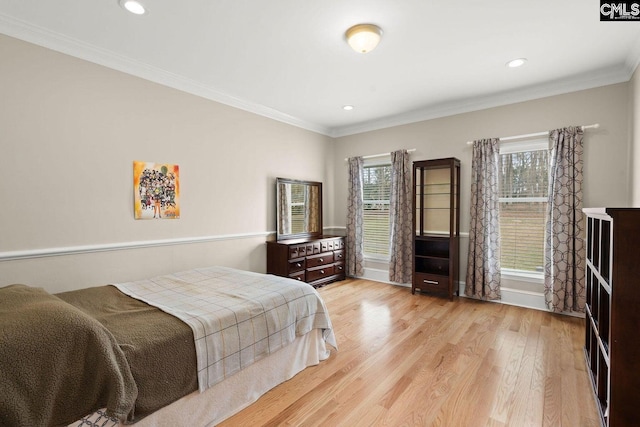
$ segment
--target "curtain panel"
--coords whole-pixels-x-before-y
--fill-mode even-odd
[[[362,157],[354,157],[348,159],[349,169],[349,186],[347,206],[346,245],[346,276],[362,276],[364,273],[364,258],[363,251],[364,247],[363,234],[363,166],[364,162]]]
[[[391,181],[390,204],[390,237],[391,241],[390,248],[389,281],[401,283],[411,283],[412,279],[413,226],[412,185],[412,169],[408,151],[403,149],[391,153]]]
[[[291,220],[290,215],[291,209],[290,196],[287,190],[287,185],[283,183],[279,183],[278,194],[279,199],[278,202],[278,206],[284,207],[280,211],[278,229],[279,234],[291,234]]]
[[[472,162],[470,223],[468,263],[465,287],[465,295],[482,300],[497,300],[501,298],[500,289],[501,272],[500,267],[500,234],[499,211],[499,139],[495,138],[474,141]]]
[[[549,310],[555,312],[585,312],[585,275],[584,216],[582,211],[583,203],[583,130],[579,125],[550,131],[551,158],[545,241],[545,300]]]

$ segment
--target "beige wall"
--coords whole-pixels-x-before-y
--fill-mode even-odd
[[[8,37],[0,35],[0,182],[2,198],[0,213],[0,255],[19,251],[197,237],[264,233],[275,230],[275,180],[277,176],[328,182],[326,159],[332,157],[334,141],[330,138],[185,93]],[[216,264],[261,271],[266,269],[264,236],[203,243],[13,261],[0,261],[0,285],[19,282],[42,286],[55,291],[147,276],[179,269]],[[134,160],[175,163],[181,167],[181,219],[137,221],[133,218],[132,164]],[[327,184],[324,197],[331,197],[332,189]]]
[[[631,153],[630,157],[631,161],[632,185],[632,198],[631,205],[635,207],[640,207],[640,69],[636,69],[630,83],[630,111]]]
[[[339,138],[336,145],[335,156],[336,171],[335,218],[346,218],[347,187],[338,183],[347,183],[347,167],[344,157],[382,153],[402,148],[417,150],[412,155],[412,160],[420,160],[455,156],[461,160],[461,232],[468,232],[471,160],[471,148],[465,142],[481,138],[510,136],[533,133],[573,125],[601,124],[599,130],[587,130],[585,138],[585,165],[584,206],[627,206],[630,202],[630,164],[628,155],[630,147],[628,106],[629,84],[624,83],[582,91],[494,108]],[[461,267],[466,265],[467,237],[461,240]],[[465,276],[464,266],[461,271],[461,281]],[[371,263],[372,268],[380,267]]]
[[[416,148],[413,160],[455,156],[462,160],[462,231],[468,231],[470,155],[466,140],[531,133],[569,125],[601,123],[599,131],[588,131],[585,140],[585,206],[622,206],[640,202],[640,173],[630,166],[632,149],[630,132],[634,131],[635,165],[640,164],[638,72],[632,82],[605,87],[333,139],[162,86],[100,66],[0,35],[0,184],[2,199],[0,214],[0,256],[12,252],[213,236],[220,236],[218,241],[0,262],[0,285],[19,282],[45,287],[53,292],[143,277],[205,265],[217,264],[257,271],[265,271],[264,233],[275,229],[274,180],[276,176],[324,181],[324,225],[344,228],[346,215],[346,157],[386,152],[401,148]],[[181,219],[174,221],[134,221],[132,203],[132,160],[177,163],[181,169]],[[463,240],[461,265],[465,265],[467,240]],[[631,104],[636,106],[633,115],[629,113]]]

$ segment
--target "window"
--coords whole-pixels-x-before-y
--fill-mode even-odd
[[[544,140],[508,143],[500,146],[500,222],[501,244],[501,269],[515,273],[542,273],[544,264],[544,247],[548,185],[549,156],[548,141]]]
[[[307,188],[305,185],[295,184],[290,185],[290,203],[291,233],[304,233],[307,229],[305,222],[306,215],[305,206],[305,197]]]
[[[389,256],[390,237],[390,224],[389,209],[391,177],[391,164],[365,165],[363,171],[363,227],[364,255],[369,257],[386,258]]]

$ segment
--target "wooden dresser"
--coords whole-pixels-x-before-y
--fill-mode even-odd
[[[321,236],[317,237],[274,241],[267,241],[267,273],[285,277],[289,277],[306,282],[315,287],[320,287],[332,282],[345,279],[345,268],[344,264],[345,254],[345,238],[336,236]]]

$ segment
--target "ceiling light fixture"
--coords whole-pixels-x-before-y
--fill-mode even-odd
[[[371,24],[358,24],[348,29],[345,34],[348,43],[356,52],[363,53],[367,53],[375,49],[379,42],[380,42],[382,31],[378,26]]]
[[[147,12],[145,7],[140,1],[134,0],[119,0],[120,5],[125,9],[130,12],[137,15],[142,15],[146,13]]]
[[[516,68],[521,66],[524,65],[527,60],[526,58],[519,58],[509,61],[506,65],[510,68]]]
[[[350,111],[354,109],[354,106],[352,105],[344,105],[342,108],[346,111]]]

